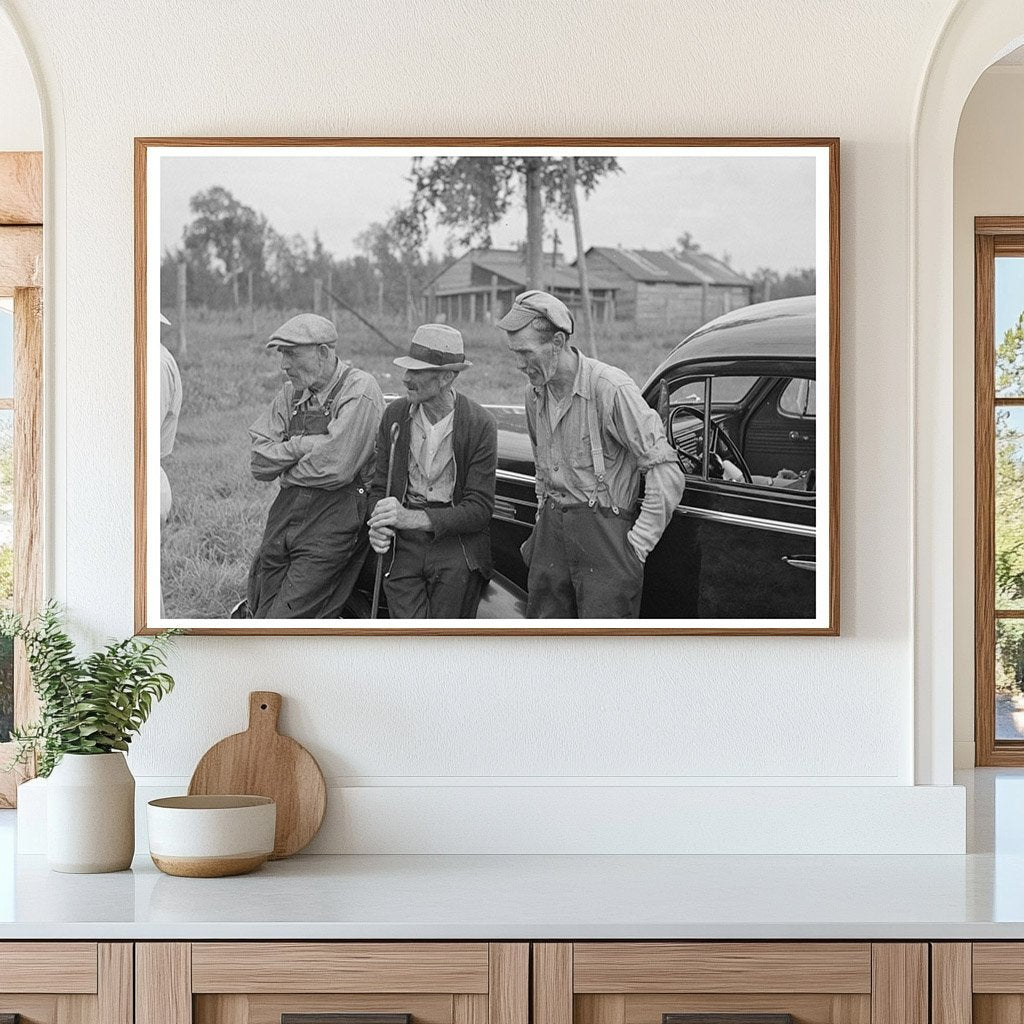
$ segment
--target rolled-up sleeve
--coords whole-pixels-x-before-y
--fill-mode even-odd
[[[375,440],[383,412],[383,400],[365,391],[344,400],[329,422],[327,435],[311,435],[312,448],[281,476],[282,485],[329,488],[342,486],[355,480],[374,454]]]
[[[251,473],[259,480],[271,480],[292,467],[310,450],[306,437],[286,438],[288,419],[287,405],[283,393],[279,393],[267,409],[249,428],[251,443]]]
[[[617,387],[614,392],[609,430],[616,441],[635,455],[639,471],[644,474],[655,465],[678,462],[676,453],[667,439],[661,419],[656,411],[645,402],[638,388],[631,384]]]

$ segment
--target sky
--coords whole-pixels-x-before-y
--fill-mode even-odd
[[[784,272],[815,265],[815,170],[813,156],[745,152],[741,155],[648,156],[629,153],[618,157],[623,173],[603,180],[581,207],[585,246],[604,245],[665,250],[687,230],[703,250],[717,256],[729,253],[733,268],[749,273],[764,265]],[[191,196],[216,184],[226,188],[241,202],[266,215],[271,225],[283,235],[302,234],[309,240],[317,229],[326,247],[341,259],[356,254],[355,238],[371,223],[385,221],[393,208],[408,201],[410,158],[386,152],[379,156],[354,156],[343,150],[328,156],[250,150],[246,156],[163,155],[161,161],[160,210],[160,248],[179,247],[184,227],[193,218],[187,206]],[[506,248],[525,238],[525,213],[519,203],[493,231],[493,247]],[[545,249],[550,248],[550,230],[557,228],[561,248],[571,261],[575,256],[572,224],[546,217]],[[434,227],[427,245],[440,255],[448,230]]]
[[[1013,327],[1024,308],[1024,257],[1000,257],[995,260],[996,267],[995,282],[995,331],[997,343],[1001,341],[1007,329]]]

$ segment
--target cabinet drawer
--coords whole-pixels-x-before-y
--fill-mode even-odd
[[[928,948],[923,944],[739,942],[596,942],[592,943],[539,943],[534,945],[534,1024],[895,1024],[909,1021],[926,1024],[928,1001]]]
[[[130,943],[60,942],[0,942],[0,1018],[17,1015],[23,1024],[132,1024],[132,948]]]
[[[248,942],[142,943],[136,947],[137,1024],[405,1024],[509,1024],[529,1024],[529,945],[522,943],[440,942]]]
[[[97,944],[86,942],[11,942],[0,944],[0,993],[38,993],[93,994],[97,992],[98,975]]]
[[[667,992],[748,993],[871,993],[871,946],[866,943],[579,943],[574,945],[573,984],[575,993],[644,993]]]
[[[194,993],[349,993],[372,992],[433,993],[488,993],[489,952],[487,943],[410,943],[196,943],[192,945],[192,985]]]

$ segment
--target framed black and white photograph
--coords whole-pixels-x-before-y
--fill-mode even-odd
[[[199,633],[837,634],[839,630],[838,297],[838,139],[342,139],[136,139],[136,629],[144,633],[177,626]]]

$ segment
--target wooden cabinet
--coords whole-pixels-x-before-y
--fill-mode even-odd
[[[286,1016],[288,1024],[401,1024],[407,1014],[411,1024],[529,1024],[529,946],[525,943],[447,942],[346,943],[342,942],[214,942],[206,943],[139,943],[136,948],[136,1024],[282,1024]]]
[[[1024,1019],[1024,942],[978,942],[974,943],[936,943],[932,945],[933,1007],[934,1024],[1016,1024]]]
[[[784,1024],[790,1014],[793,1024],[928,1024],[928,947],[922,943],[651,942],[539,943],[533,946],[533,1024],[712,1024],[705,1015],[733,1015],[732,1024]],[[718,1024],[730,1024],[730,1017],[717,1017]]]
[[[0,1017],[14,1017],[24,1024],[132,1024],[132,943],[60,942],[7,942],[0,944]]]

